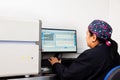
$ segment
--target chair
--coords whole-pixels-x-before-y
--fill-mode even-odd
[[[120,65],[118,66],[117,66],[111,69],[107,74],[104,79],[105,80],[120,80]]]

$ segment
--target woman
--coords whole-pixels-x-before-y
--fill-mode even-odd
[[[110,25],[104,21],[100,20],[94,20],[88,27],[88,31],[86,33],[86,39],[87,45],[91,48],[85,51],[80,55],[77,58],[68,68],[61,64],[61,61],[56,58],[57,57],[52,57],[49,59],[48,59],[49,61],[52,65],[55,72],[60,78],[62,80],[103,80],[106,74],[109,70],[115,66],[119,65],[120,64],[119,59],[119,55],[117,50],[118,48],[117,43],[113,40],[111,39],[112,29]]]

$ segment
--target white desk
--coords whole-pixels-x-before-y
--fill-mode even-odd
[[[58,80],[55,78],[55,74],[51,75],[45,76],[39,76],[26,78],[19,78],[9,79],[5,79],[8,80]]]

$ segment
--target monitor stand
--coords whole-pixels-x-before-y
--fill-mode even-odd
[[[62,58],[62,53],[55,53],[54,57],[58,57],[56,58],[60,59]]]

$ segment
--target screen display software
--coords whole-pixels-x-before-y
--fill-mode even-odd
[[[76,34],[76,30],[72,30],[62,29],[53,29],[43,28],[42,31],[42,52],[77,52],[77,45]]]

